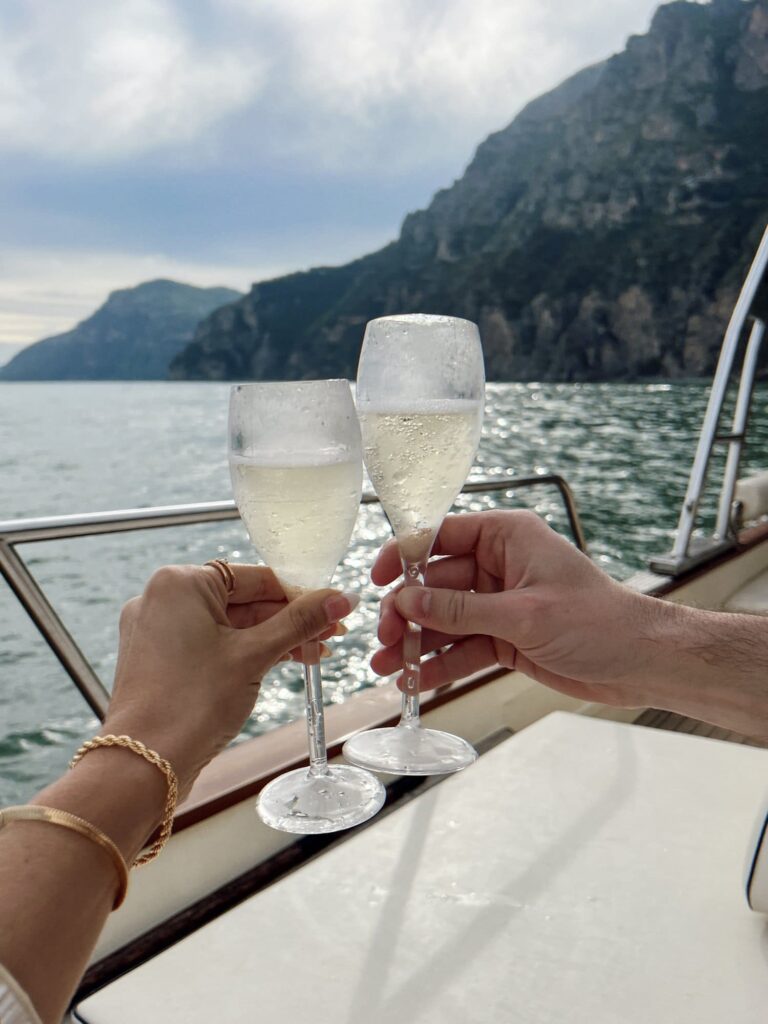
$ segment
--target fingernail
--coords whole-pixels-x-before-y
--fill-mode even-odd
[[[293,656],[289,653],[284,655],[279,659],[281,663],[282,662],[291,661]]]
[[[335,621],[349,614],[358,606],[360,599],[359,594],[345,592],[329,597],[324,603],[324,607],[330,620]]]
[[[426,616],[428,612],[431,602],[431,594],[429,590],[425,590],[421,588],[409,587],[405,587],[397,593],[395,600],[398,608],[405,617],[416,615]]]
[[[321,659],[330,658],[332,653],[329,647],[323,642],[320,646],[320,655]]]

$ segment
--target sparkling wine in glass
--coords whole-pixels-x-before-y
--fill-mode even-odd
[[[255,548],[281,581],[289,597],[302,590],[327,587],[349,543],[361,497],[362,469],[360,431],[348,380],[242,384],[232,388],[229,419],[229,462],[235,500]],[[385,793],[381,782],[366,770],[350,765],[329,765],[326,753],[319,642],[303,644],[307,720],[310,766],[281,775],[262,790],[257,808],[262,821],[274,828],[293,833],[314,834],[338,831],[365,821],[381,808]]]
[[[357,403],[363,439],[363,456],[368,473],[395,535],[401,556],[405,586],[423,586],[427,562],[439,527],[466,480],[479,443],[484,406],[484,363],[477,325],[462,319],[432,315],[410,314],[376,319],[367,325],[358,368]],[[403,641],[404,664],[402,713],[398,727],[371,730],[354,736],[344,745],[344,756],[355,765],[382,772],[411,775],[447,774],[464,768],[478,757],[474,749],[462,738],[437,730],[422,728],[419,721],[420,627],[409,621]]]

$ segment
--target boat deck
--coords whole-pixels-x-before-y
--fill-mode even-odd
[[[570,1024],[676,1022],[757,1024],[766,1020],[765,920],[746,908],[742,883],[744,857],[763,796],[768,753],[732,743],[702,743],[697,737],[556,712],[496,745],[468,771],[449,777],[246,900],[79,1003],[74,1019],[89,1024],[205,1024],[212,1021],[249,1024],[256,1018],[288,1024],[437,1024],[566,1021]]]
[[[742,735],[738,733],[672,712],[654,709],[647,709],[633,724],[669,731],[679,732],[737,743],[760,748],[768,748],[768,742]]]

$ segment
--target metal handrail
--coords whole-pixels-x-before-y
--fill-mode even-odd
[[[753,312],[753,306],[768,269],[768,226],[766,228],[741,290],[726,330],[680,515],[674,546],[669,554],[652,559],[649,565],[653,571],[676,577],[735,544],[731,511],[741,455],[745,438],[759,352],[765,328],[764,320]],[[716,442],[728,444],[728,453],[722,482],[715,530],[711,538],[698,543],[696,551],[692,551],[692,538],[713,449]],[[724,404],[743,330],[749,317],[754,321],[744,355],[732,428],[726,435],[719,435],[718,430]]]
[[[238,519],[239,513],[233,500],[208,503],[122,510],[52,517],[0,521],[0,572],[61,664],[96,715],[103,720],[109,700],[109,694],[85,655],[74,640],[16,548],[22,544],[132,531]],[[567,482],[558,474],[544,474],[530,477],[477,480],[464,485],[462,493],[481,493],[549,485],[557,488],[563,501],[575,544],[583,552],[588,548],[573,494]],[[367,491],[362,497],[362,504],[379,503],[376,495]]]

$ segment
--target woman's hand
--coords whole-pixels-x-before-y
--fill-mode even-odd
[[[102,733],[129,734],[172,762],[184,797],[201,768],[236,735],[253,707],[262,676],[277,661],[306,641],[332,634],[338,621],[357,603],[333,589],[307,593],[288,603],[279,582],[269,569],[232,564],[236,589],[228,595],[223,578],[214,566],[164,568],[153,574],[142,596],[127,603],[121,616],[119,653],[114,690]],[[116,897],[118,879],[114,866],[98,845],[66,829],[18,820],[0,831],[0,959],[30,997],[44,1022],[59,1022]],[[84,819],[112,840],[130,865],[164,814],[168,788],[163,773],[132,752],[114,747],[95,749],[33,799],[35,803],[60,809]]]
[[[129,734],[169,760],[178,774],[181,794],[185,795],[200,770],[236,735],[254,706],[262,677],[273,665],[308,640],[326,638],[334,633],[337,621],[353,609],[355,601],[332,589],[303,594],[289,603],[275,575],[268,568],[232,564],[236,585],[233,593],[227,594],[224,580],[214,566],[183,566],[162,568],[152,576],[142,595],[126,603],[121,616],[119,653],[113,695],[101,733]]]
[[[672,616],[668,608],[613,581],[535,514],[525,511],[472,513],[446,517],[433,551],[443,557],[429,563],[426,575],[427,588],[398,588],[383,599],[378,637],[384,646],[370,662],[376,672],[384,676],[402,668],[402,638],[407,618],[423,626],[422,653],[440,652],[422,664],[421,689],[434,688],[496,664],[519,669],[532,678],[578,698],[619,705],[643,705],[646,697],[636,669],[654,656],[653,638],[660,610]],[[372,579],[378,586],[393,582],[402,572],[394,542],[383,547],[372,569]]]

